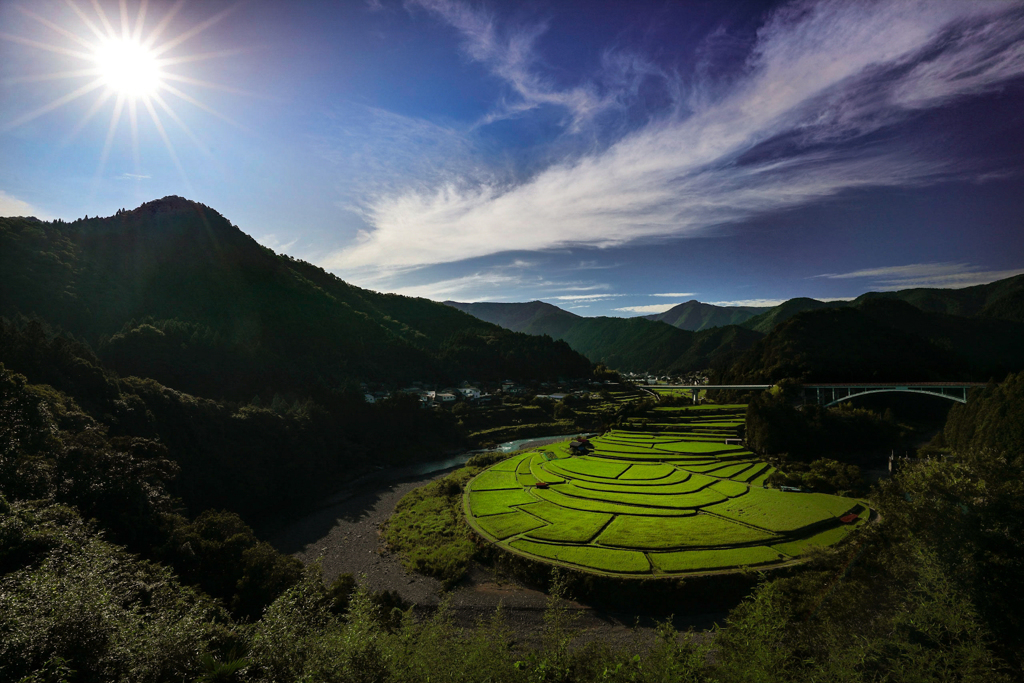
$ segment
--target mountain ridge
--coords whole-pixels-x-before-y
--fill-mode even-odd
[[[117,372],[155,378],[165,384],[203,396],[245,398],[261,392],[306,391],[311,386],[338,387],[362,380],[398,382],[569,376],[586,376],[591,364],[563,343],[510,332],[436,302],[357,288],[318,267],[265,248],[210,207],[173,195],[103,218],[45,222],[0,218],[0,266],[6,284],[0,292],[0,316],[34,316],[87,341]]]
[[[662,313],[643,316],[645,319],[664,322],[678,328],[694,331],[700,331],[708,328],[742,324],[752,317],[767,310],[771,307],[736,306],[738,307],[722,306],[700,302],[695,299],[679,304]]]

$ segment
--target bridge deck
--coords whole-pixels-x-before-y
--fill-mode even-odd
[[[986,386],[983,382],[912,382],[902,383],[880,382],[867,382],[865,383],[818,383],[801,385],[802,390],[812,392],[816,401],[821,405],[830,406],[863,395],[888,392],[902,392],[924,394],[941,397],[963,403],[967,403],[968,391],[973,388]],[[699,390],[707,390],[711,389],[748,391],[769,389],[774,385],[762,384],[703,385],[678,385],[638,385],[645,389],[679,389],[692,391],[696,402]]]

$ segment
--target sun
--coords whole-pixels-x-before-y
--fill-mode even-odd
[[[104,84],[119,96],[131,99],[150,97],[159,91],[162,85],[162,73],[156,55],[137,41],[119,38],[113,40],[107,39],[97,45],[94,54],[97,71]]]
[[[167,37],[168,30],[185,0],[179,0],[158,20],[146,25],[150,0],[138,0],[133,9],[129,0],[120,0],[117,4],[120,26],[108,16],[100,0],[91,0],[92,13],[78,6],[79,0],[64,0],[79,22],[62,25],[23,6],[15,5],[16,9],[43,27],[51,39],[59,35],[58,42],[47,42],[21,32],[17,34],[0,32],[0,39],[50,53],[53,59],[65,62],[58,70],[9,79],[7,83],[30,83],[58,80],[86,82],[51,101],[10,121],[0,121],[0,134],[89,96],[96,97],[61,145],[67,145],[94,116],[107,107],[111,108],[110,121],[93,179],[93,192],[99,182],[118,131],[128,123],[135,166],[135,177],[141,177],[139,145],[139,124],[146,114],[190,192],[191,186],[164,122],[171,122],[210,159],[211,153],[176,111],[174,104],[197,108],[237,127],[241,126],[183,89],[189,86],[246,95],[243,91],[197,78],[179,70],[207,60],[239,54],[247,50],[232,49],[198,53],[180,53],[181,46],[220,21],[238,6],[237,2],[208,18]]]

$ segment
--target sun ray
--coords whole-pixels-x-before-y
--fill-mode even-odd
[[[131,31],[129,23],[127,1],[125,0],[119,0],[120,19],[121,27],[121,39],[126,42],[129,38]]]
[[[190,194],[195,194],[187,175],[173,147],[161,121],[149,98],[143,99],[143,101],[162,139],[167,150],[187,187]]]
[[[108,157],[111,149],[114,136],[118,123],[119,123],[126,98],[122,95],[118,95],[107,134],[94,177],[93,181],[92,190],[94,195],[99,183]]]
[[[219,84],[183,76],[177,74],[163,73],[161,79],[182,82],[206,88],[213,89],[228,93],[256,97],[255,93]]]
[[[176,37],[153,49],[152,54],[157,57],[198,34],[217,23],[236,9],[240,3],[236,2],[212,17],[200,23]]]
[[[98,69],[94,68],[56,72],[13,77],[5,79],[1,82],[6,86],[21,83],[28,83],[94,76],[99,76]]]
[[[93,58],[91,54],[65,48],[44,43],[26,38],[5,33],[0,33],[0,39],[18,43],[44,50],[56,53],[70,56],[87,61],[92,61]]]
[[[141,45],[148,50],[164,31],[174,17],[184,4],[186,0],[178,0],[158,23],[150,34]]]
[[[44,114],[54,110],[90,92],[103,85],[103,78],[97,78],[97,79],[64,96],[63,96],[0,127],[0,130],[7,131],[24,124]]]
[[[80,18],[89,30],[101,41],[107,39],[107,38],[95,24],[77,5],[73,0],[66,0],[66,2]]]
[[[95,49],[95,45],[74,33],[19,5],[14,6],[22,13],[43,25],[90,50]]]
[[[234,126],[242,130],[249,131],[249,129],[228,117],[224,115],[174,87],[165,83],[160,87],[181,99]]]
[[[103,25],[107,32],[107,38],[112,40],[116,39],[117,35],[116,31],[110,22],[98,0],[91,0],[93,6]]]
[[[141,41],[141,37],[148,6],[148,0],[141,0],[136,18],[135,26],[131,38],[132,41],[137,43]]]
[[[136,196],[140,197],[141,163],[138,130],[137,105],[136,100],[132,99],[129,102],[129,117],[131,129],[133,161],[133,166],[135,177],[135,186]]]
[[[161,58],[154,61],[161,67],[192,62],[203,61],[211,59],[234,56],[247,53],[252,50],[244,48],[236,48],[234,49],[224,50],[215,52],[199,53],[169,58]]]
[[[69,133],[57,146],[58,150],[62,149],[74,139],[102,107],[114,94],[110,89],[104,89],[98,96],[96,100],[90,108]]]
[[[133,159],[135,173],[139,174],[141,166],[139,144],[137,110],[136,100],[132,99],[129,102],[129,118],[131,130]]]
[[[203,143],[199,139],[187,125],[173,110],[157,92],[152,97],[164,111],[185,133],[207,158],[214,164],[218,163],[209,148]]]

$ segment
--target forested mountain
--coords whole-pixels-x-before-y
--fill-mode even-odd
[[[732,307],[718,306],[693,300],[675,306],[664,313],[642,316],[649,320],[664,322],[680,329],[695,331],[699,331],[710,328],[731,325],[738,325],[759,314],[769,310],[769,307],[756,307],[742,306]]]
[[[849,302],[824,302],[804,297],[800,297],[788,300],[757,315],[750,318],[742,323],[742,327],[765,334],[769,333],[778,325],[803,312],[846,306]]]
[[[445,304],[483,320],[513,331],[531,334],[547,334],[556,338],[582,317],[550,304],[539,301],[523,303],[498,303],[494,302],[464,303],[445,300]]]
[[[769,382],[788,377],[808,381],[984,381],[1024,369],[1024,324],[1005,320],[969,318],[922,311],[898,299],[882,297],[865,299],[854,305],[802,313],[784,322],[742,355],[730,369],[719,376],[722,382]]]
[[[1024,274],[988,284],[956,289],[919,288],[887,292],[868,292],[850,302],[842,301],[828,302],[802,297],[788,300],[775,307],[720,307],[693,301],[681,304],[662,314],[643,316],[647,319],[661,321],[683,329],[698,330],[733,324],[765,334],[771,332],[775,327],[796,315],[807,311],[861,304],[866,301],[878,299],[894,299],[906,302],[923,311],[967,317],[990,318],[1024,322]]]
[[[967,317],[990,318],[1024,322],[1024,274],[987,284],[955,289],[916,288],[891,292],[869,292],[857,298],[855,304],[874,299],[897,299],[906,302],[923,311],[948,314]]]
[[[859,381],[946,379],[986,379],[1024,369],[1024,275],[963,289],[913,289],[894,292],[865,294],[852,301],[827,302],[797,297],[772,308],[720,307],[689,301],[663,314],[633,318],[585,318],[539,301],[527,303],[445,303],[513,330],[559,338],[590,359],[624,371],[682,372],[712,368],[725,381],[771,381],[787,377],[841,382],[843,377]],[[660,322],[674,326],[676,333],[658,326]],[[728,320],[742,320],[737,324],[714,326]],[[693,327],[702,328],[695,334],[687,331]],[[786,324],[799,316],[800,323]],[[769,336],[751,348],[764,334]],[[839,313],[840,308],[856,312]]]
[[[177,197],[167,197],[106,218],[83,219],[71,223],[12,218],[0,219],[0,267],[4,285],[0,293],[0,316],[33,316],[89,342],[104,362],[122,374],[151,377],[176,388],[206,396],[247,399],[258,393],[305,391],[311,386],[337,387],[364,379],[387,381],[531,378],[587,375],[590,363],[561,343],[511,332],[427,299],[375,293],[348,284],[317,267],[264,248],[212,209]]]
[[[507,303],[445,303],[485,319],[531,334],[545,335],[567,342],[570,347],[593,361],[621,371],[682,373],[725,365],[760,338],[761,334],[733,326],[714,328],[698,332],[680,329],[664,323],[643,318],[581,317],[540,301],[525,304]]]

